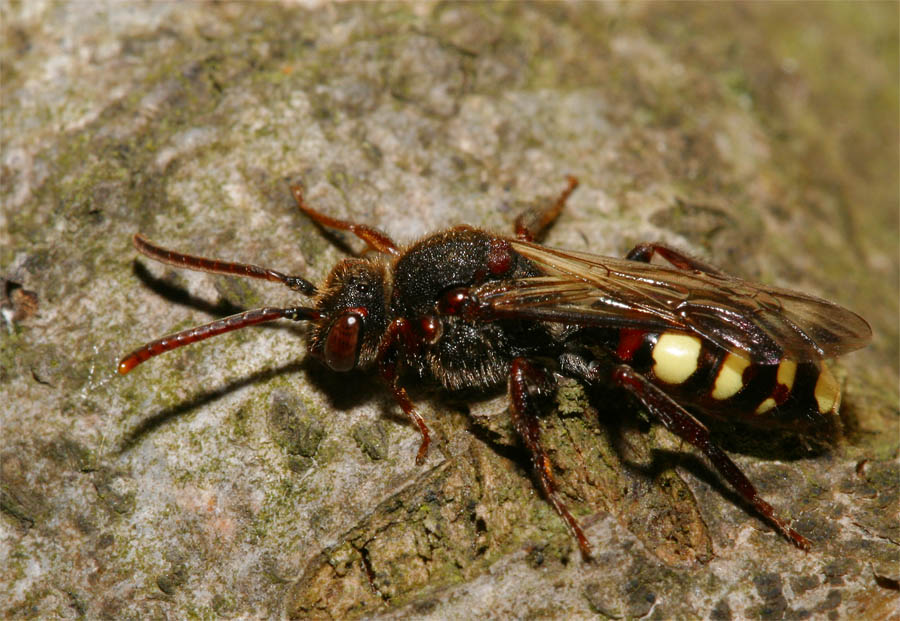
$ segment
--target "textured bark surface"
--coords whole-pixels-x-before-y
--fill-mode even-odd
[[[898,17],[897,4],[643,5],[553,4],[211,5],[3,3],[0,267],[9,308],[23,309],[0,338],[0,615],[11,618],[340,618],[353,616],[459,618],[882,618],[897,614],[900,545],[898,439]],[[844,438],[829,450],[809,448],[769,432],[721,429],[717,437],[769,500],[815,543],[811,553],[798,552],[746,507],[700,458],[663,430],[646,424],[635,404],[566,384],[543,428],[563,489],[597,553],[585,564],[564,525],[535,490],[500,398],[472,400],[415,387],[412,394],[437,437],[424,467],[413,464],[419,437],[371,377],[335,374],[305,358],[302,326],[260,326],[167,354],[120,378],[113,374],[117,358],[146,340],[244,308],[297,303],[296,296],[277,286],[172,269],[137,257],[128,240],[134,232],[183,251],[255,263],[320,280],[342,254],[292,203],[287,182],[303,180],[311,203],[327,213],[376,225],[404,243],[449,224],[466,223],[506,233],[520,208],[558,194],[570,173],[582,180],[547,244],[619,256],[641,240],[661,240],[698,255],[734,274],[823,296],[861,312],[874,326],[873,344],[832,366],[844,388]],[[37,313],[29,313],[26,290],[36,293]]]

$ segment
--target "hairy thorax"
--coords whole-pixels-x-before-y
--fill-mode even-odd
[[[506,382],[510,361],[515,357],[542,347],[546,350],[549,339],[544,328],[534,323],[512,320],[488,322],[467,320],[462,317],[441,312],[440,303],[447,295],[491,281],[535,276],[539,273],[529,261],[511,249],[505,239],[468,227],[458,227],[445,232],[427,237],[412,245],[394,264],[390,314],[395,317],[406,317],[415,329],[424,332],[425,350],[407,369],[423,378],[433,379],[450,390],[491,388]]]

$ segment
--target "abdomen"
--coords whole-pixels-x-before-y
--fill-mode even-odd
[[[822,361],[797,362],[786,359],[775,365],[754,364],[738,352],[725,351],[692,334],[670,331],[656,333],[625,329],[618,332],[614,354],[619,360],[629,364],[684,405],[693,406],[716,418],[741,420],[750,424],[798,429],[830,423],[840,404],[840,387]]]

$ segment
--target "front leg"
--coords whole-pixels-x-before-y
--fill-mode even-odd
[[[409,321],[404,318],[399,318],[392,321],[380,343],[376,359],[380,375],[387,383],[395,399],[403,411],[418,428],[422,436],[422,440],[416,456],[416,465],[424,464],[430,442],[430,432],[424,420],[416,410],[405,389],[399,385],[399,377],[403,361],[409,357],[417,355],[421,347],[421,339],[412,329]]]
[[[585,560],[591,558],[591,549],[587,539],[578,522],[571,514],[558,493],[549,456],[540,441],[539,410],[536,401],[555,392],[555,384],[549,374],[522,357],[513,360],[510,370],[509,385],[510,409],[512,422],[530,455],[534,475],[544,495],[556,511],[564,520],[577,540]]]
[[[371,250],[400,257],[400,251],[396,243],[386,234],[372,227],[330,217],[314,209],[307,204],[304,197],[304,187],[300,184],[293,184],[290,189],[295,200],[301,210],[321,226],[350,232],[366,243]]]

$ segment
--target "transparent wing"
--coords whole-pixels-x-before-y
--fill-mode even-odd
[[[835,357],[864,346],[871,339],[871,330],[865,320],[848,310],[824,300],[792,291],[752,283],[728,276],[670,268],[658,265],[549,248],[528,242],[510,240],[512,247],[535,264],[545,275],[532,278],[487,283],[472,290],[480,302],[496,316],[533,318],[542,320],[614,327],[629,326],[646,329],[675,329],[691,332],[727,350],[741,350],[753,362],[774,364],[786,357],[799,362]]]

